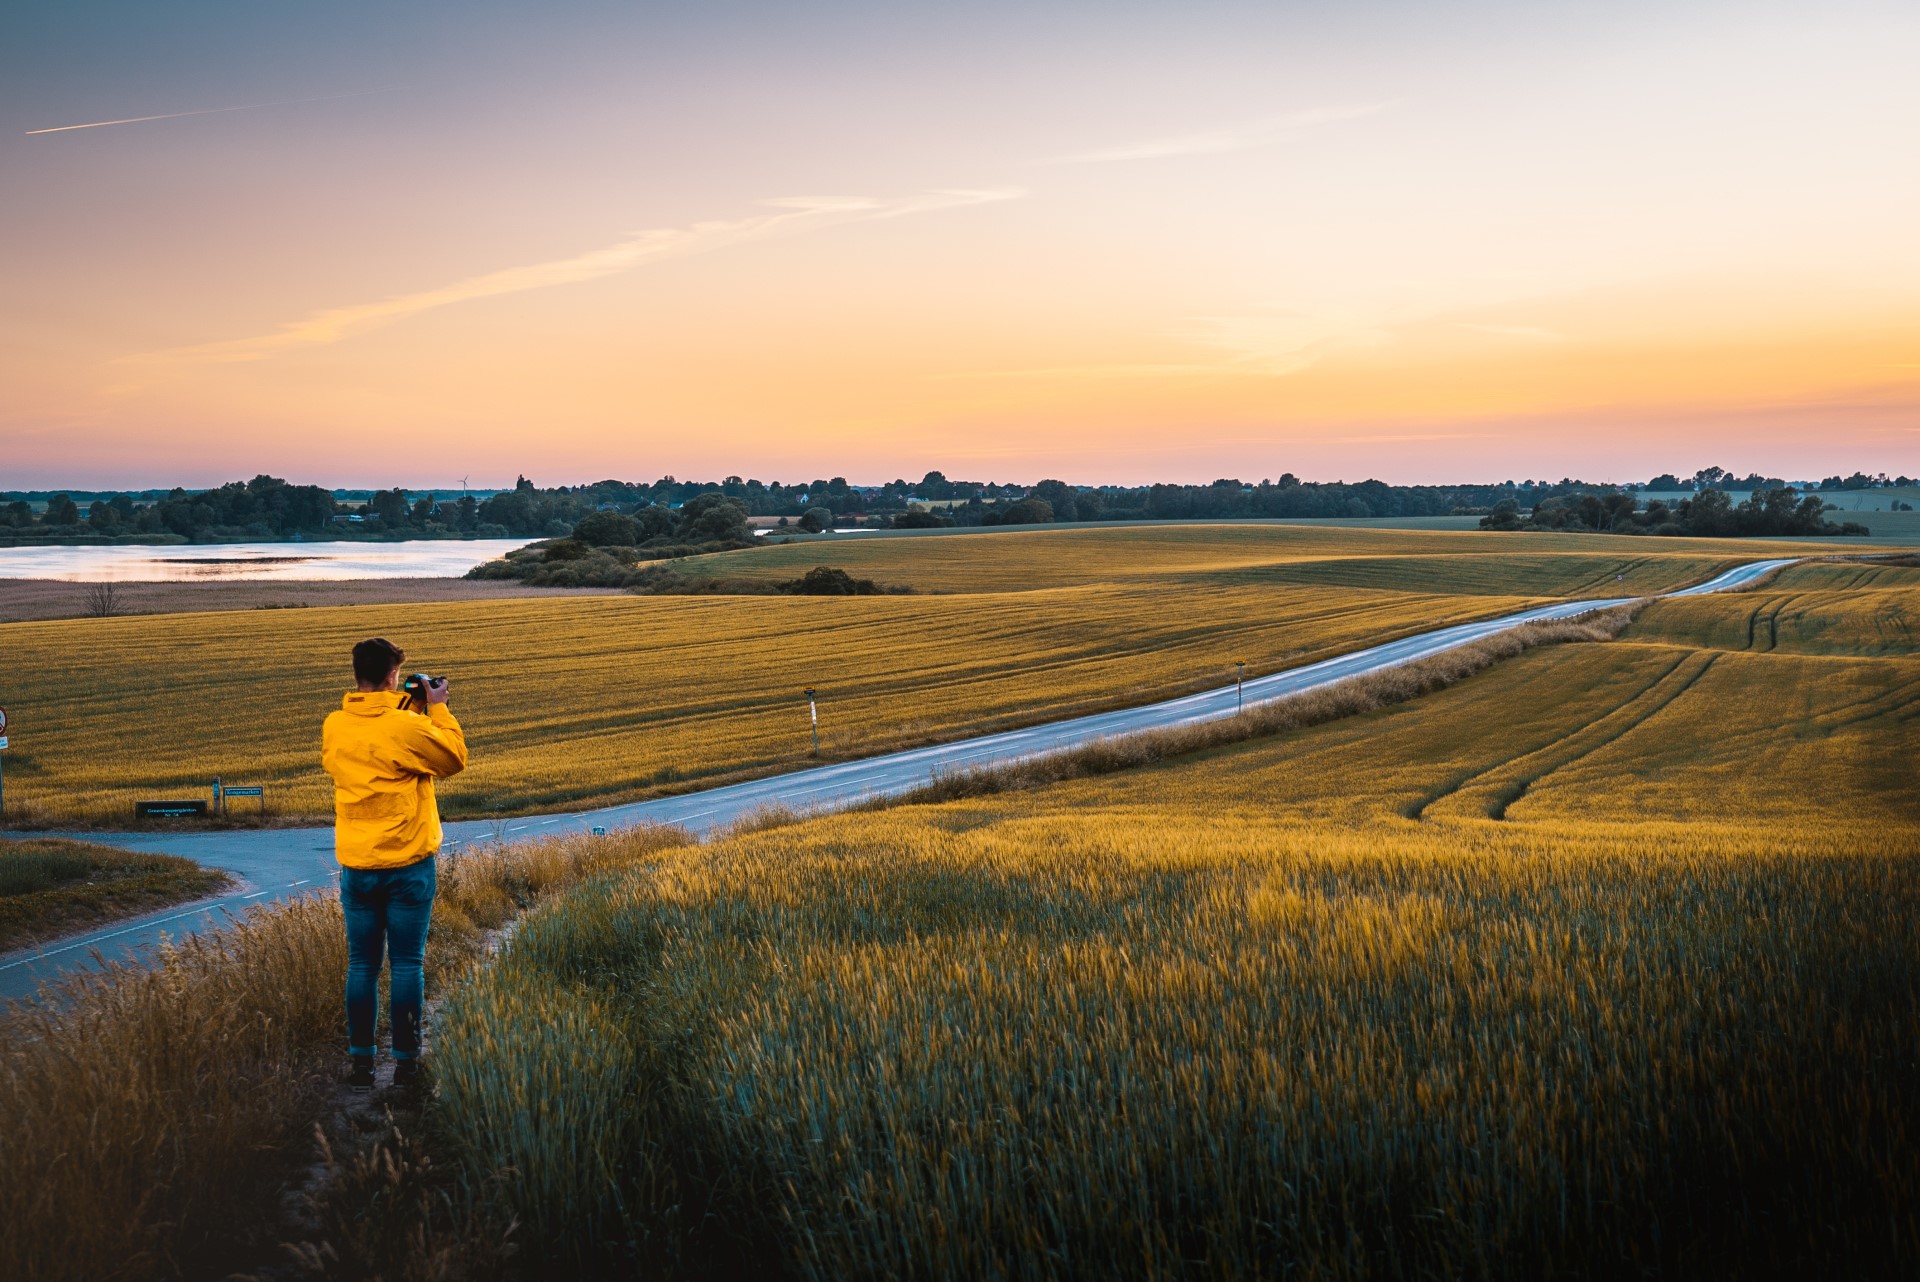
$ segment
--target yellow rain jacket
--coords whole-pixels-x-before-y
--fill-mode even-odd
[[[415,863],[438,850],[442,834],[432,780],[453,775],[465,767],[467,751],[462,728],[445,704],[430,705],[425,715],[402,708],[403,695],[387,691],[345,693],[341,709],[328,715],[323,726],[322,765],[335,781],[336,859],[344,866],[359,869],[397,868]]]

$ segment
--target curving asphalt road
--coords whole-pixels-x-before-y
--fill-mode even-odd
[[[1157,703],[782,775],[677,796],[583,811],[496,821],[458,821],[445,824],[445,850],[496,837],[525,838],[652,824],[676,824],[698,835],[772,805],[802,810],[830,809],[911,791],[942,774],[1045,755],[1104,738],[1222,718],[1236,711],[1236,687],[1230,686]],[[41,948],[0,957],[0,997],[28,997],[44,980],[106,960],[137,959],[161,941],[220,927],[248,907],[334,888],[337,882],[330,827],[202,832],[85,833],[78,837],[131,850],[181,854],[236,875],[238,887],[222,897],[133,919]],[[1629,603],[1634,597],[1560,602],[1482,621],[1444,628],[1244,682],[1247,703],[1265,702],[1422,659],[1530,622],[1568,618]],[[1797,560],[1783,557],[1749,563],[1667,596],[1690,596],[1735,589]]]

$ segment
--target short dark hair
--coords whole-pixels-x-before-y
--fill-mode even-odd
[[[383,638],[376,637],[365,640],[355,645],[352,651],[352,663],[356,679],[362,684],[381,686],[405,660],[405,651]]]

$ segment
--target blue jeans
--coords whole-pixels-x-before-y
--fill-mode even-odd
[[[424,991],[424,954],[436,884],[435,856],[398,868],[370,870],[342,868],[340,890],[348,944],[346,1003],[350,1055],[373,1056],[377,1049],[375,1035],[378,1001],[378,981],[384,949],[391,957],[390,999],[393,1055],[397,1059],[412,1059],[420,1054],[420,1028]]]

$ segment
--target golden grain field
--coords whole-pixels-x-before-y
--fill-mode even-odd
[[[718,554],[674,563],[679,572],[693,578],[789,579],[824,561],[863,577],[925,591],[991,592],[1118,582],[1204,578],[1264,582],[1313,582],[1403,590],[1576,596],[1650,592],[1683,585],[1738,561],[1778,555],[1832,553],[1831,545],[1611,536],[1420,530],[1241,523],[1225,525],[1126,526],[1050,530],[1033,527],[971,533],[876,538],[854,535]]]
[[[1609,553],[1567,536],[1501,536],[1510,556],[1435,557],[1432,535],[1364,530],[1223,526],[1017,533],[886,542],[887,555],[917,578],[999,587],[948,595],[868,598],[705,597],[536,599],[69,620],[0,625],[0,696],[14,720],[7,781],[8,821],[33,826],[122,825],[139,797],[206,795],[209,780],[265,785],[275,814],[325,818],[331,787],[317,766],[317,724],[337,703],[350,644],[375,633],[399,640],[418,666],[453,676],[456,708],[475,748],[471,768],[440,791],[449,815],[503,813],[625,800],[804,765],[810,749],[802,688],[821,690],[823,756],[839,759],[1148,701],[1223,683],[1241,658],[1251,675],[1561,594],[1654,590],[1701,578],[1737,558],[1688,550],[1649,556],[1643,539]],[[793,549],[765,548],[769,563]]]
[[[1135,771],[1002,796],[819,819],[664,855],[536,913],[498,964],[454,1000],[436,1044],[441,1113],[475,1188],[489,1188],[541,1258],[702,1260],[730,1249],[797,1276],[1484,1277],[1896,1275],[1920,1250],[1920,995],[1920,823],[1913,763],[1920,740],[1920,658],[1884,653],[1868,619],[1825,626],[1827,654],[1730,645],[1765,592],[1652,605],[1621,641],[1540,649],[1419,702]],[[541,1179],[487,1182],[504,1165]]]

